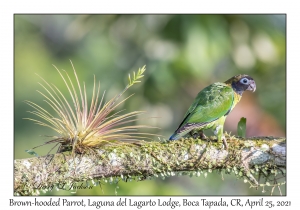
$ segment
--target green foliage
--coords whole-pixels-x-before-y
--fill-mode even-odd
[[[242,117],[238,123],[237,132],[238,132],[238,136],[245,138],[246,136],[246,118]]]
[[[143,74],[146,69],[146,66],[142,66],[144,67],[138,69],[137,73],[133,72],[133,77],[132,81],[131,78],[130,74],[128,75],[129,83],[128,85],[129,87],[136,83],[139,83],[141,78],[145,76]]]
[[[33,155],[37,157],[39,156],[36,152],[30,149],[31,150],[26,150],[24,151],[31,155]]]

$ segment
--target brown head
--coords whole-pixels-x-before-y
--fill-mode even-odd
[[[253,78],[247,75],[243,74],[239,74],[231,78],[224,82],[226,83],[226,84],[231,86],[232,87],[234,91],[240,95],[242,95],[243,92],[247,90],[254,92],[256,89],[256,84]]]

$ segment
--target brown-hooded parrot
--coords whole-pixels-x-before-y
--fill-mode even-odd
[[[223,83],[219,82],[212,84],[200,91],[192,104],[189,108],[185,115],[183,120],[169,140],[177,140],[184,136],[188,134],[192,134],[195,132],[199,132],[201,138],[205,138],[205,136],[202,131],[208,129],[213,129],[214,133],[217,137],[218,141],[224,140],[223,141],[225,148],[227,148],[226,138],[223,135],[223,128],[226,117],[240,100],[244,91],[248,90],[254,92],[256,89],[256,84],[254,79],[247,75],[241,74],[233,77],[229,79]]]

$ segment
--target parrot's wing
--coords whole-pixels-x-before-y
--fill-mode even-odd
[[[198,127],[203,126],[218,119],[223,116],[228,114],[231,110],[234,102],[234,92],[232,88],[228,86],[223,83],[215,83],[201,90],[197,96],[195,100],[188,110],[183,121],[179,126],[176,132],[181,132],[179,131],[184,130],[188,126],[194,126]]]

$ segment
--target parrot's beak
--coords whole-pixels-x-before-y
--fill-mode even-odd
[[[247,90],[254,92],[255,92],[256,88],[256,84],[255,81],[250,81],[250,85],[248,86]]]

